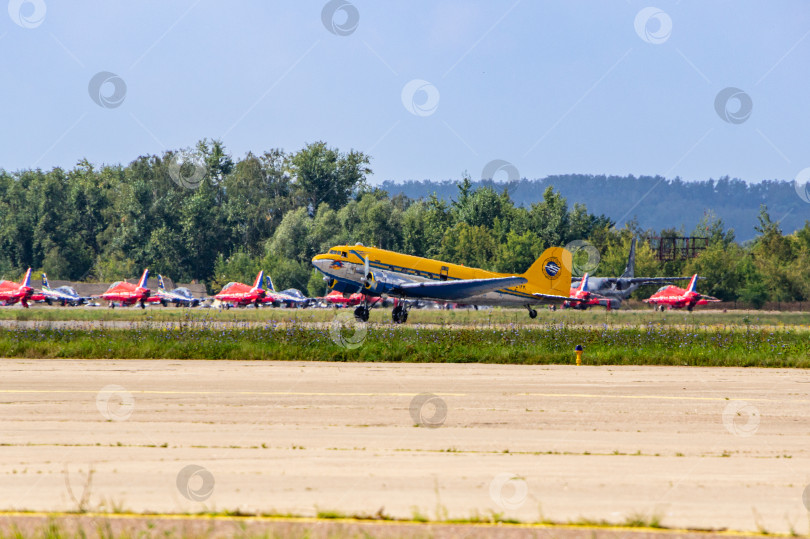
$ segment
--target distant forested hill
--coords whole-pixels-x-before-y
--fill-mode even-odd
[[[566,198],[570,207],[576,202],[585,204],[590,214],[603,214],[615,221],[619,227],[635,218],[643,229],[682,229],[690,235],[706,211],[712,211],[722,220],[727,228],[734,228],[738,241],[746,241],[757,236],[754,229],[761,204],[766,204],[773,220],[779,220],[782,230],[787,234],[801,228],[806,220],[810,220],[810,205],[799,197],[792,181],[765,181],[754,184],[726,177],[716,180],[689,182],[678,179],[668,180],[661,177],[608,176],[572,175],[551,176],[538,180],[524,179],[518,182],[504,183],[485,181],[473,182],[474,188],[486,185],[492,186],[500,192],[507,188],[513,201],[518,205],[528,206],[542,200],[543,191],[551,185]],[[385,182],[380,186],[393,196],[401,192],[412,198],[426,198],[435,192],[438,197],[445,200],[455,199],[458,193],[455,181],[426,181]]]

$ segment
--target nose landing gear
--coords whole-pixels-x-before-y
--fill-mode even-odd
[[[370,313],[369,308],[365,305],[360,305],[355,308],[354,313],[355,318],[359,321],[363,322],[367,322],[369,318]]]

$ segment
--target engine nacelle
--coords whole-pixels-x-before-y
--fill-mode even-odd
[[[395,283],[392,283],[384,272],[369,272],[364,281],[364,288],[366,292],[378,295],[388,294],[395,287]]]
[[[348,283],[344,281],[340,281],[333,279],[329,284],[330,288],[335,291],[346,294],[350,294],[361,291],[363,289],[362,286],[356,283]]]

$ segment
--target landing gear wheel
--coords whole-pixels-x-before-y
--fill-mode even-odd
[[[535,309],[531,308],[529,308],[529,316],[531,319],[535,319],[536,318],[538,313],[537,312]]]
[[[398,305],[392,309],[392,318],[393,322],[398,324],[405,323],[408,317],[408,311],[400,305]]]
[[[369,318],[370,313],[367,307],[361,305],[355,308],[354,315],[358,321],[367,322]]]

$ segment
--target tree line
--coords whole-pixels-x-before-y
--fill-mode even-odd
[[[467,174],[454,185],[455,195],[443,198],[433,194],[416,199],[368,185],[371,157],[355,150],[344,152],[317,141],[292,154],[279,149],[233,159],[219,141],[202,140],[192,149],[139,157],[127,165],[94,165],[84,159],[71,169],[0,171],[0,275],[15,279],[28,267],[43,270],[53,279],[108,281],[136,277],[145,266],[178,281],[200,280],[214,292],[230,281],[251,282],[260,268],[270,273],[279,288],[296,287],[312,295],[324,294],[324,282],[311,265],[311,257],[337,244],[364,244],[507,273],[523,273],[548,246],[563,246],[578,239],[591,243],[599,254],[599,266],[589,267],[584,251],[576,253],[576,269],[606,276],[622,273],[632,237],[641,237],[637,250],[637,274],[646,276],[702,274],[701,291],[723,299],[753,302],[807,300],[810,292],[810,224],[787,236],[762,206],[755,240],[741,245],[715,214],[707,213],[692,235],[709,237],[709,248],[694,260],[659,262],[645,240],[654,236],[685,235],[684,229],[644,230],[635,220],[619,228],[606,215],[595,215],[579,202],[570,205],[560,192],[547,185],[540,199],[527,205],[517,205],[508,190],[492,185],[476,185]]]

